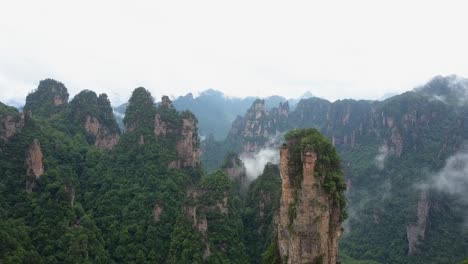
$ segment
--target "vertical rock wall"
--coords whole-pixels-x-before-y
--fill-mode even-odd
[[[341,235],[341,221],[340,217],[341,211],[340,207],[334,203],[330,195],[323,186],[326,175],[319,175],[316,169],[316,164],[319,153],[311,151],[302,151],[300,160],[296,160],[292,153],[294,146],[300,143],[292,139],[280,149],[280,158],[282,189],[278,230],[278,247],[282,262],[291,263],[336,263],[338,252],[338,240]],[[302,175],[295,174],[302,171]]]

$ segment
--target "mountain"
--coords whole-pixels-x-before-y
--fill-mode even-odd
[[[346,217],[345,209],[346,201],[344,195],[346,185],[340,165],[340,161],[335,149],[326,138],[315,129],[303,129],[289,131],[285,137],[286,142],[282,146],[280,154],[281,174],[281,191],[277,243],[280,260],[276,263],[322,263],[326,264],[336,263],[338,258],[338,241],[342,233],[341,224]]]
[[[174,107],[180,111],[188,110],[194,113],[197,117],[199,121],[199,132],[202,137],[208,137],[211,133],[216,139],[221,140],[225,139],[231,124],[237,116],[245,112],[249,107],[257,98],[255,97],[244,97],[246,98],[229,97],[218,91],[210,89],[201,93],[199,96],[195,97],[190,93],[184,96],[180,96],[173,101]],[[288,101],[283,97],[274,95],[265,98],[266,109],[272,108],[282,102]],[[127,104],[124,104],[114,108],[114,111],[117,121],[122,125],[121,119],[123,118]]]
[[[466,80],[458,77],[436,77],[421,88],[380,101],[352,100],[329,101],[315,97],[303,99],[294,107],[282,100],[274,107],[267,106],[268,100],[253,99],[243,115],[234,119],[225,140],[218,140],[212,135],[201,142],[197,115],[189,111],[180,111],[166,95],[157,104],[149,91],[143,87],[135,88],[125,108],[121,132],[107,96],[86,89],[70,99],[65,84],[51,79],[44,80],[27,97],[23,112],[0,102],[0,263],[322,263],[458,263],[468,257],[467,221],[468,107],[463,98]],[[264,166],[263,172],[252,173],[252,165]],[[266,163],[277,157],[280,164]]]
[[[332,102],[318,98],[302,99],[293,111],[282,104],[268,111],[263,101],[255,101],[244,116],[238,117],[233,123],[225,142],[208,141],[202,144],[202,161],[206,160],[215,168],[221,161],[218,157],[223,156],[223,151],[230,150],[240,154],[248,152],[256,153],[265,148],[279,148],[279,144],[272,139],[277,135],[281,135],[294,128],[316,128],[328,138],[340,155],[348,188],[347,193],[349,218],[344,224],[345,231],[340,242],[340,250],[343,261],[371,261],[385,263],[456,263],[467,257],[468,247],[468,231],[464,224],[467,220],[464,213],[468,208],[466,193],[466,149],[464,145],[468,139],[468,108],[465,102],[466,80],[452,76],[443,77],[439,76],[415,90],[391,97],[383,101],[343,100]]]
[[[445,103],[460,106],[468,104],[468,79],[464,78],[454,75],[444,77],[442,76],[436,76],[429,82],[425,85],[421,87],[416,88],[415,91],[432,97]]]
[[[40,82],[38,89],[28,95],[23,114],[11,107],[0,105],[1,134],[0,169],[2,175],[0,182],[0,214],[1,236],[0,263],[107,263],[141,261],[164,262],[169,253],[171,232],[175,229],[173,219],[177,218],[184,202],[186,188],[199,178],[198,139],[196,132],[196,119],[190,112],[179,112],[169,105],[154,106],[152,96],[143,88],[136,89],[130,101],[125,120],[126,132],[122,136],[113,117],[111,105],[104,93],[98,96],[93,92],[85,90],[78,94],[69,102],[67,89],[62,83],[49,79]]]

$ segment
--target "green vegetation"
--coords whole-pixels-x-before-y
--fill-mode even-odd
[[[149,91],[142,87],[139,87],[134,90],[130,99],[128,107],[126,109],[124,121],[125,129],[132,130],[137,128],[141,130],[150,130],[154,129],[154,118],[156,109],[154,106],[154,100]]]
[[[236,134],[231,141],[217,141],[211,136],[201,144],[205,169],[214,173],[204,174],[201,167],[179,169],[169,165],[180,158],[176,149],[184,119],[197,120],[192,113],[155,105],[151,95],[145,88],[137,88],[130,99],[125,119],[126,131],[112,150],[97,149],[83,126],[88,115],[94,117],[111,132],[117,128],[107,96],[88,91],[81,92],[68,104],[68,93],[64,85],[49,79],[41,82],[37,90],[27,96],[25,108],[24,126],[11,137],[0,139],[0,263],[277,263],[275,215],[278,211],[281,192],[281,181],[278,167],[268,163],[262,175],[255,179],[242,195],[233,180],[217,169],[231,165],[232,159],[225,160],[225,154],[240,149],[243,142],[263,144],[269,139],[261,135],[249,137],[245,142]],[[418,222],[417,205],[421,198],[421,185],[444,166],[445,160],[459,150],[468,135],[467,107],[456,104],[453,95],[448,104],[431,98],[429,90],[407,93],[379,102],[344,100],[332,103],[318,98],[303,100],[287,118],[275,124],[270,115],[256,125],[268,126],[269,137],[290,127],[313,127],[317,129],[293,130],[286,135],[286,141],[297,140],[297,147],[292,154],[297,162],[304,151],[318,152],[316,177],[323,177],[323,186],[341,208],[345,205],[345,185],[340,161],[350,186],[346,194],[349,217],[343,224],[345,232],[340,242],[340,263],[467,263],[468,233],[462,227],[466,220],[463,216],[467,208],[454,195],[430,190],[427,195],[430,206],[423,240],[416,246],[417,252],[408,257],[407,226]],[[44,172],[39,178],[26,174],[25,161],[27,150],[34,140],[40,142]],[[22,122],[21,115],[16,109],[0,103],[0,121]],[[155,136],[154,127],[156,114],[167,126],[167,136]],[[297,166],[293,184],[298,188],[302,178],[302,166]],[[375,157],[383,154],[382,166],[377,166]],[[26,191],[27,183],[35,183],[32,193]],[[294,218],[296,208],[292,205],[289,215]],[[444,96],[445,90],[435,87],[439,94]],[[0,125],[0,136],[7,128]],[[386,146],[386,153],[382,153],[381,146]],[[319,130],[331,140],[321,136]]]
[[[26,98],[26,103],[24,107],[24,112],[33,112],[35,116],[40,117],[48,117],[59,112],[67,107],[69,95],[65,86],[60,82],[50,79],[46,79],[41,81],[40,82],[38,88],[34,92],[29,94]]]
[[[278,213],[281,194],[281,181],[279,169],[277,165],[267,164],[262,174],[250,184],[245,201],[245,206],[243,214],[244,229],[244,237],[251,263],[275,263],[268,261],[277,256],[273,255],[277,252],[271,248],[276,246],[275,240],[277,227],[274,222],[274,216]],[[261,262],[262,258],[267,260]],[[263,252],[266,252],[263,257],[262,254]]]
[[[343,263],[369,262],[394,263],[458,263],[468,255],[468,234],[464,226],[467,207],[457,195],[428,189],[427,198],[430,205],[424,237],[416,247],[416,251],[412,256],[408,256],[408,225],[418,223],[417,206],[421,200],[422,190],[430,184],[434,175],[444,166],[447,158],[461,150],[468,137],[468,109],[459,93],[467,90],[455,82],[452,77],[439,77],[417,90],[392,97],[384,101],[340,100],[333,102],[318,98],[303,99],[289,115],[283,127],[275,124],[267,128],[269,132],[285,132],[290,128],[315,128],[328,138],[339,154],[343,171],[349,185],[345,200],[338,190],[344,190],[344,179],[341,172],[316,173],[318,177],[326,174],[326,189],[334,195],[335,201],[347,202],[348,217],[343,226],[345,232],[340,241],[340,252],[343,256]],[[202,142],[205,160],[210,162],[211,167],[221,166],[224,153],[241,149],[249,144],[261,147],[272,136],[250,136],[257,131],[265,131],[256,124],[268,124],[275,112],[271,111],[252,126],[252,114],[248,112],[243,118],[239,118],[233,123],[230,138],[224,142],[209,140]],[[335,155],[328,152],[327,158],[320,161],[333,168],[336,163]],[[294,174],[292,185],[299,186],[302,174],[300,165]],[[303,142],[302,149],[315,150],[311,142]],[[295,207],[293,203],[289,211],[291,219],[295,216]],[[316,143],[319,147],[324,145],[319,139]],[[319,152],[327,153],[327,148],[322,148]],[[299,148],[295,154],[298,158],[301,153]]]
[[[290,150],[291,154],[290,162],[295,171],[291,172],[294,176],[295,196],[295,201],[297,201],[297,190],[301,188],[302,177],[303,173],[303,167],[300,163],[302,162],[302,155],[307,152],[312,152],[318,154],[315,168],[316,176],[323,177],[323,184],[326,190],[331,196],[335,204],[342,208],[341,213],[342,220],[346,219],[347,215],[344,209],[346,205],[346,200],[344,192],[346,191],[346,185],[343,172],[340,166],[340,159],[335,149],[325,136],[324,136],[316,129],[293,129],[284,136]],[[294,202],[287,211],[290,218],[290,223],[295,218],[296,212],[296,205]]]
[[[168,168],[167,164],[178,158],[173,137],[156,139],[149,125],[154,124],[154,115],[149,117],[148,113],[156,113],[157,109],[152,104],[152,97],[141,88],[135,92],[135,98],[130,99],[128,124],[143,125],[132,132],[126,133],[113,151],[102,151],[89,144],[83,125],[87,115],[95,117],[111,131],[116,128],[107,96],[103,95],[97,97],[94,92],[84,91],[77,95],[70,104],[64,100],[60,111],[56,111],[50,98],[66,94],[65,86],[52,86],[46,84],[60,84],[54,81],[43,81],[37,91],[29,95],[25,109],[32,111],[32,118],[27,119],[24,129],[7,143],[0,153],[0,170],[2,174],[0,181],[0,222],[1,230],[0,263],[145,263],[163,263],[167,258],[171,242],[170,238],[174,229],[174,220],[180,216],[186,188],[201,177],[197,168],[185,171]],[[34,138],[40,142],[43,157],[44,173],[37,181],[37,188],[29,195],[25,189],[26,172],[24,166],[25,152]],[[14,109],[0,105],[2,115],[18,115]],[[191,115],[175,113],[175,123],[180,124],[181,116]],[[139,144],[140,132],[145,134],[145,144]],[[158,207],[162,209],[157,218],[155,211]]]
[[[171,241],[171,246],[169,259],[169,263],[249,263],[246,253],[246,249],[242,238],[243,230],[243,224],[241,218],[241,201],[234,189],[234,183],[224,172],[218,171],[210,175],[203,176],[197,188],[193,191],[192,196],[187,197],[184,207],[185,213],[180,216],[177,222]]]

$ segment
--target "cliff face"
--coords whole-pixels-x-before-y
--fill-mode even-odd
[[[196,121],[193,117],[182,118],[182,128],[180,131],[180,137],[177,142],[176,149],[180,159],[176,162],[178,163],[177,167],[195,167],[199,162],[200,156],[200,152],[198,146],[198,137],[197,130]]]
[[[421,139],[431,132],[427,127],[436,127],[447,121],[443,114],[451,110],[440,101],[435,100],[421,93],[415,92],[408,92],[383,101],[347,100],[340,100],[333,102],[317,98],[302,99],[294,111],[290,111],[287,103],[281,104],[276,108],[266,112],[263,100],[256,100],[243,117],[237,117],[233,124],[227,139],[228,143],[239,152],[255,152],[262,148],[274,145],[271,139],[279,133],[283,133],[292,128],[304,128],[313,127],[318,129],[330,139],[333,145],[341,150],[347,150],[359,147],[374,139],[388,148],[390,154],[399,157],[407,150],[413,150],[421,144]]]
[[[31,192],[37,188],[37,180],[42,176],[44,172],[43,161],[43,154],[41,148],[40,143],[37,139],[33,139],[35,140],[31,143],[26,151],[25,163],[26,171],[26,191]]]
[[[24,127],[24,115],[19,113],[15,108],[7,106],[1,103],[0,104],[0,140],[7,141],[22,130]]]
[[[233,153],[229,153],[226,158],[222,168],[226,174],[230,176],[230,178],[239,183],[241,188],[243,189],[243,188],[247,187],[247,180],[246,169],[243,162],[240,159],[237,154]]]
[[[106,149],[111,149],[119,142],[120,136],[119,132],[113,129],[113,131],[106,126],[101,123],[97,118],[88,115],[85,122],[84,127],[88,133],[95,137],[94,145],[99,148]]]
[[[413,255],[418,252],[417,245],[425,239],[425,237],[427,222],[431,205],[428,196],[427,191],[423,191],[419,200],[417,204],[417,222],[408,224],[407,227],[408,251],[408,255]]]
[[[111,149],[119,142],[120,136],[120,131],[113,115],[112,108],[106,94],[102,94],[98,97],[94,91],[84,90],[75,96],[70,103],[71,111],[71,118],[77,121],[86,131],[91,138],[91,143],[95,145],[96,147],[104,149]]]
[[[265,110],[265,101],[258,99],[253,104],[244,117],[238,116],[233,123],[227,138],[227,141],[235,145],[232,146],[236,148],[241,152],[257,152],[263,147],[273,145],[272,138],[274,138],[278,132],[285,131],[287,126],[286,123],[289,113],[289,103],[280,103],[279,107],[274,108],[269,111]]]
[[[173,108],[172,103],[167,96],[163,96],[161,105],[160,105],[154,118],[154,126],[153,130],[154,134],[157,138],[171,138],[176,140],[176,150],[178,155],[178,159],[170,163],[170,168],[181,168],[196,167],[200,162],[200,155],[197,122],[198,122],[195,116],[191,113],[187,111],[180,113]],[[178,118],[174,120],[173,116],[178,116]]]
[[[232,259],[237,258],[238,263],[248,263],[245,257],[245,249],[242,243],[241,232],[242,228],[239,210],[240,209],[232,205],[235,198],[232,193],[233,181],[224,173],[219,171],[211,175],[203,177],[198,185],[194,188],[190,188],[187,192],[187,199],[183,207],[184,213],[178,221],[179,226],[175,230],[181,230],[186,229],[185,234],[190,233],[190,243],[185,243],[185,237],[178,235],[174,240],[169,263],[210,263],[215,262],[220,259]],[[190,256],[191,261],[187,261],[184,252],[190,252]]]
[[[202,198],[206,191],[194,189],[196,190],[188,190],[187,195],[187,199],[193,202],[185,205],[183,210],[185,215],[188,219],[194,229],[201,235],[203,247],[203,259],[207,259],[211,254],[210,244],[208,241],[208,237],[207,233],[208,229],[208,222],[206,216],[207,210],[217,210],[217,207],[208,208],[210,207],[199,206],[199,199]],[[226,199],[227,202],[227,196]]]
[[[323,144],[323,137],[315,130],[303,130],[294,135],[287,136],[287,142],[280,151],[281,181],[281,187],[282,191],[280,203],[278,231],[278,247],[282,262],[290,263],[336,263],[338,254],[338,240],[341,235],[341,226],[344,203],[335,198],[343,195],[345,188],[344,180],[339,170],[339,164],[326,164],[321,159],[329,159],[328,155],[335,156],[332,145],[320,150],[319,144]],[[332,180],[336,189],[328,189]],[[312,137],[312,141],[308,141]]]

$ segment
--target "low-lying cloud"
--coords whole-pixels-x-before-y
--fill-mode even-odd
[[[430,187],[436,190],[447,193],[452,195],[456,195],[468,205],[468,148],[448,158],[444,167],[436,174],[432,178]]]
[[[385,145],[380,146],[378,152],[378,153],[375,158],[375,163],[377,167],[379,170],[383,170],[385,166],[385,160],[389,153],[389,149],[388,149],[387,145],[383,144]]]
[[[419,186],[420,189],[427,190],[433,190],[450,195],[456,199],[456,205],[462,208],[468,208],[468,148],[465,148],[447,159],[444,167],[432,176],[428,182]],[[465,216],[466,225],[468,223],[468,212]]]
[[[241,155],[240,158],[243,162],[246,169],[246,173],[248,177],[252,179],[256,178],[263,172],[265,165],[269,162],[275,164],[279,164],[279,150],[275,148],[265,148],[255,153],[246,153]]]

